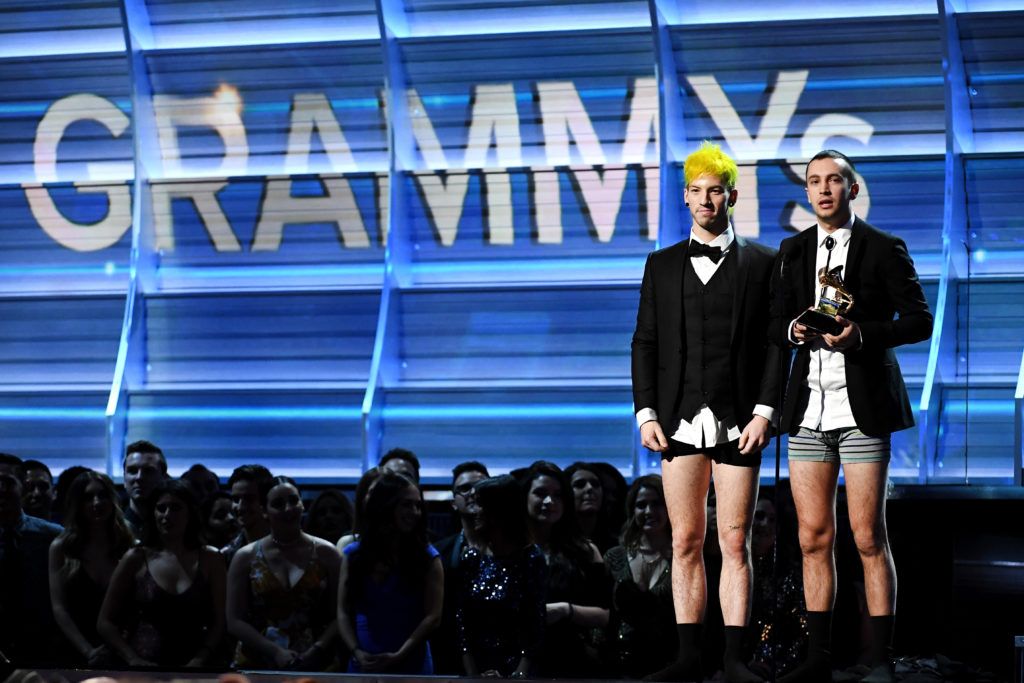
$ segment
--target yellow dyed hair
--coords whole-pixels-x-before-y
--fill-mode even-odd
[[[725,182],[728,189],[735,188],[738,178],[738,169],[734,160],[724,153],[719,145],[709,141],[703,141],[698,149],[687,157],[684,163],[684,180],[687,187],[699,177],[706,175],[718,177]]]

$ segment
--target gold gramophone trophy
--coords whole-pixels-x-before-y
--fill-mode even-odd
[[[797,318],[797,322],[824,334],[839,335],[844,328],[835,318],[836,314],[845,316],[854,303],[854,298],[845,287],[841,273],[843,266],[839,265],[829,271],[823,267],[818,272],[818,281],[822,286],[818,304],[816,308],[807,310]]]

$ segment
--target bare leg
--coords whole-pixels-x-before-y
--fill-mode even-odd
[[[711,473],[711,461],[702,454],[676,457],[662,463],[665,498],[672,527],[673,539],[672,588],[679,648],[677,659],[668,666],[646,677],[647,681],[695,681],[701,679],[700,664],[699,633],[705,614],[707,597],[706,576],[702,553],[706,529],[706,505]]]
[[[895,623],[896,585],[895,567],[888,541],[885,514],[888,462],[844,464],[849,515],[856,544],[863,565],[868,616],[867,646],[862,661],[873,669],[864,680],[870,683],[888,683],[895,680],[892,665],[892,641]]]
[[[715,463],[713,469],[717,504],[718,536],[722,554],[722,572],[720,584],[720,595],[724,624],[728,626],[745,626],[749,620],[752,579],[752,568],[750,552],[750,534],[759,481],[757,469]]]
[[[835,511],[836,489],[839,464],[790,460],[789,465],[792,490],[798,516],[799,538],[803,561],[802,566],[809,638],[807,659],[800,667],[780,678],[778,683],[820,683],[831,679],[831,620],[836,588],[836,571],[834,554],[836,527]]]
[[[790,461],[789,465],[792,490],[798,517],[799,539],[803,560],[803,578],[806,606],[809,611],[821,612],[832,610],[835,601],[836,581],[836,571],[834,554],[836,519],[835,503],[839,464],[801,461]]]
[[[864,568],[865,588],[868,610],[871,616],[894,615],[896,599],[896,576],[894,563],[888,541],[885,515],[888,462],[844,464],[848,510],[855,541]]]
[[[673,548],[672,577],[673,600],[677,623],[698,623],[703,622],[707,598],[706,578],[702,552],[706,530],[706,515],[707,495],[710,483],[711,460],[702,455],[676,456],[662,462],[662,470],[666,502],[672,529],[672,544]]]
[[[722,554],[722,568],[719,593],[724,622],[726,647],[723,666],[726,683],[761,683],[762,679],[747,669],[743,645],[745,628],[749,620],[753,572],[750,547],[752,522],[758,487],[759,469],[715,463],[712,468],[716,495],[718,539]]]

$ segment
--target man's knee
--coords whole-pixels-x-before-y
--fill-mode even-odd
[[[813,524],[801,523],[799,529],[799,541],[802,554],[806,557],[816,557],[830,554],[834,551],[835,539],[835,529],[833,525],[827,524]]]
[[[863,523],[853,525],[853,533],[856,546],[860,555],[865,558],[876,557],[883,554],[887,551],[888,545],[886,529],[884,523]]]
[[[734,564],[745,564],[749,562],[750,550],[750,538],[746,529],[741,526],[731,527],[719,526],[719,543],[724,561]]]
[[[672,538],[673,557],[674,561],[689,562],[702,559],[704,536],[703,530],[684,529],[673,529]]]

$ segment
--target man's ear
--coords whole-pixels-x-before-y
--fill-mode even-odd
[[[859,193],[860,187],[859,183],[855,181],[851,184],[850,188],[849,195],[851,201],[857,198]]]

